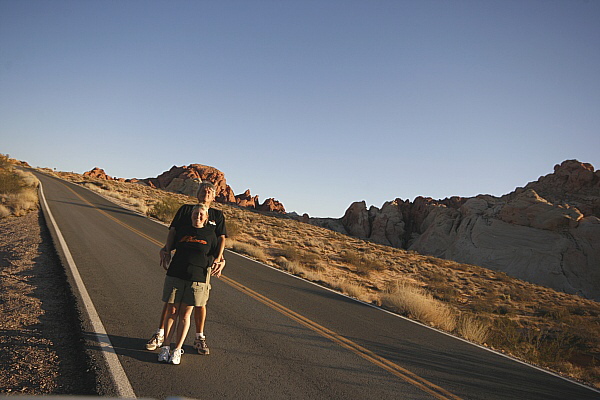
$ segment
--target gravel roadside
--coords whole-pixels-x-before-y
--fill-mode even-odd
[[[96,375],[87,356],[78,312],[65,273],[57,256],[41,211],[33,211],[22,217],[7,217],[0,220],[0,394],[39,395],[97,395],[96,384]]]

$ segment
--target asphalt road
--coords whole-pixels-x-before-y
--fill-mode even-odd
[[[230,252],[226,253],[227,264],[224,277],[213,280],[206,327],[207,341],[212,353],[208,356],[199,356],[192,348],[193,328],[189,334],[181,364],[177,366],[157,363],[157,352],[145,351],[145,343],[156,329],[162,304],[161,297],[164,272],[158,263],[158,252],[167,235],[166,227],[122,208],[83,188],[36,172],[43,185],[46,200],[69,248],[84,283],[136,396],[162,399],[168,397],[247,399],[458,399],[600,399],[600,393],[337,294]]]

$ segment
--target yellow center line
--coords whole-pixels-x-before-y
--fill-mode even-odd
[[[227,277],[223,276],[220,278],[231,286],[263,303],[273,309],[279,312],[345,348],[355,353],[361,357],[386,370],[396,376],[408,382],[439,399],[460,399],[459,397],[434,384],[406,369],[401,367],[329,329],[324,327],[305,317]]]
[[[353,352],[364,359],[389,372],[399,378],[409,383],[439,399],[449,399],[460,400],[461,398],[427,380],[383,357],[382,357],[337,333],[297,313],[224,275],[220,279],[230,286],[242,292],[315,332],[341,346]],[[162,247],[162,243],[114,217],[97,207],[67,186],[66,187],[83,201],[107,217],[129,230],[148,240],[157,246]]]

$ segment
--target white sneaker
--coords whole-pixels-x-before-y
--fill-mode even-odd
[[[185,352],[184,351],[183,349],[175,349],[172,354],[169,361],[172,364],[176,365],[180,364],[181,359],[181,355]]]
[[[169,362],[170,358],[170,347],[168,346],[163,346],[160,351],[159,355],[158,356],[158,361],[161,362]]]

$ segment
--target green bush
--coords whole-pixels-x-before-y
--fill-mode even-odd
[[[231,220],[227,219],[225,223],[227,232],[227,237],[231,239],[234,239],[241,234],[242,230],[241,224],[235,220]]]
[[[175,215],[178,210],[182,205],[182,203],[170,197],[165,197],[158,202],[151,208],[146,212],[150,216],[156,218],[164,222],[170,223],[173,219]]]
[[[24,182],[18,175],[11,171],[4,170],[0,170],[0,193],[5,194],[12,194],[19,193],[25,186]]]

